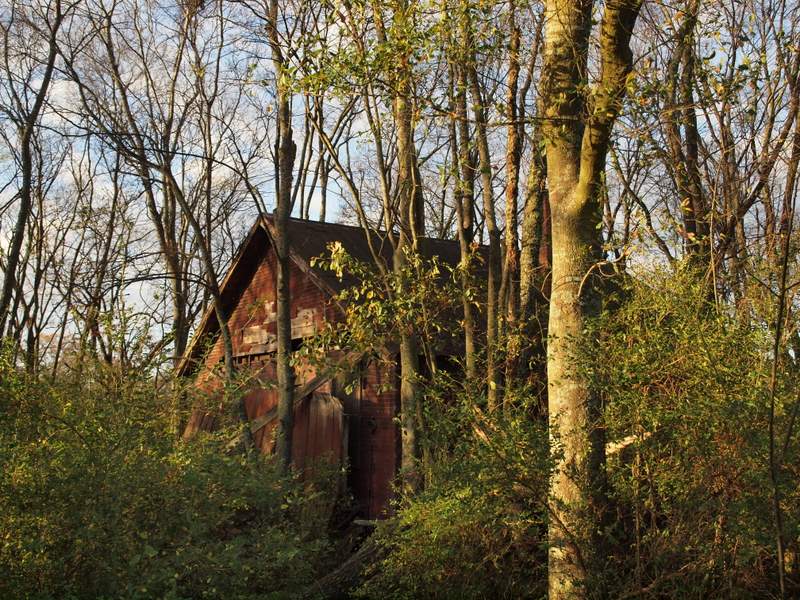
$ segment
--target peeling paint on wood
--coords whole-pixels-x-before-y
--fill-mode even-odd
[[[353,376],[357,384],[351,394],[345,393],[345,384],[332,379],[336,374],[319,373],[309,365],[297,367],[297,395],[295,409],[293,460],[295,467],[301,470],[322,457],[340,464],[348,464],[347,483],[363,517],[373,519],[386,515],[393,495],[393,481],[398,469],[397,452],[399,436],[395,419],[397,411],[396,374],[377,364],[366,363],[356,367]],[[240,272],[227,275],[226,281],[236,282],[236,287],[223,289],[223,297],[228,304],[229,326],[234,333],[234,352],[239,370],[250,370],[254,382],[244,398],[256,445],[262,452],[272,453],[274,445],[274,418],[270,417],[277,404],[273,353],[275,349],[275,258],[266,236],[251,235],[253,247],[243,251],[234,268]],[[331,296],[331,287],[312,274],[308,264],[302,266],[294,265],[290,273],[290,292],[292,300],[292,339],[301,339],[314,334],[325,320],[339,319],[340,312]],[[221,343],[216,341],[198,367],[197,385],[211,394],[220,386],[216,370],[222,358]],[[200,430],[211,430],[219,425],[217,415],[206,410],[193,413],[184,435],[188,437]],[[334,360],[343,360],[357,366],[362,357],[340,351]],[[192,351],[200,346],[193,340]]]

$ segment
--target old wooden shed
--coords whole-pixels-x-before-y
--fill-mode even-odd
[[[299,469],[310,461],[324,456],[348,465],[347,483],[361,515],[367,518],[379,518],[387,511],[392,495],[392,486],[400,461],[400,436],[396,418],[399,406],[397,369],[360,358],[346,390],[340,378],[315,372],[311,367],[297,369],[293,439],[293,462]],[[255,223],[239,250],[221,286],[222,297],[232,337],[234,358],[237,365],[257,374],[246,394],[246,406],[256,444],[263,453],[273,451],[277,395],[273,385],[276,324],[275,306],[276,286],[272,219],[266,216]],[[313,258],[326,255],[328,244],[338,241],[350,255],[362,261],[372,261],[366,232],[359,227],[294,219],[290,219],[289,226],[291,264],[290,285],[293,343],[298,345],[324,321],[341,319],[341,311],[334,299],[342,287],[353,284],[345,278],[342,282],[329,271],[312,266]],[[223,347],[218,335],[219,327],[213,310],[207,310],[179,368],[179,375],[196,375],[196,385],[211,392],[219,385],[219,366],[223,359]],[[421,253],[455,266],[459,260],[459,245],[454,241],[426,238],[419,243]],[[194,411],[185,430],[185,436],[216,427],[217,415],[207,409]],[[373,246],[387,262],[391,264],[391,245],[373,233]]]

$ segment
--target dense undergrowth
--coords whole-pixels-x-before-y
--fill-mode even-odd
[[[330,558],[331,545],[327,533],[331,504],[322,481],[315,484],[279,476],[269,458],[226,454],[223,449],[226,437],[205,436],[190,443],[177,443],[169,430],[169,418],[146,378],[120,377],[113,369],[99,365],[87,366],[79,379],[58,382],[32,381],[11,367],[5,354],[0,365],[0,550],[0,598],[286,598],[312,581]]]
[[[575,376],[587,379],[602,397],[607,454],[604,514],[587,513],[587,531],[574,533],[576,538],[602,546],[584,548],[591,578],[586,598],[735,598],[778,597],[775,515],[770,474],[769,379],[771,363],[768,306],[764,313],[732,314],[715,306],[706,287],[690,272],[678,271],[631,280],[619,290],[613,309],[590,325],[589,343],[575,350]],[[468,392],[479,386],[462,386],[460,394],[435,392],[437,385],[428,386],[426,423],[434,422],[426,490],[403,505],[394,522],[381,533],[389,553],[360,591],[363,597],[434,598],[540,598],[546,596],[548,439],[531,397],[512,400],[513,408],[491,416],[473,409],[486,401]],[[787,352],[778,375],[774,435],[777,448],[777,489],[783,522],[787,594],[800,594],[798,547],[800,540],[800,455],[792,426],[796,410],[796,362]],[[442,400],[448,396],[462,399],[455,406]],[[588,531],[592,523],[603,526],[600,531]]]
[[[227,437],[204,436],[190,443],[176,442],[170,431],[168,410],[158,402],[146,377],[122,377],[109,367],[88,364],[80,377],[54,382],[28,379],[3,354],[0,375],[0,598],[291,598],[342,560],[329,533],[331,503],[324,477],[313,483],[279,477],[269,457],[243,457],[222,451]],[[774,496],[777,492],[783,524],[788,594],[799,594],[800,459],[795,428],[797,367],[794,354],[787,350],[779,368],[772,438],[770,434],[770,314],[753,310],[746,317],[719,309],[689,274],[653,274],[630,282],[612,311],[590,325],[590,343],[575,350],[575,376],[587,379],[603,398],[607,458],[604,514],[588,516],[603,529],[575,535],[601,544],[585,554],[591,562],[588,598],[745,598],[777,596]],[[450,368],[426,376],[422,418],[424,490],[399,504],[394,517],[376,530],[383,558],[366,567],[356,598],[540,598],[546,595],[547,570],[548,480],[553,463],[536,380],[517,386],[504,410],[487,411],[480,384],[465,382]],[[775,486],[770,476],[770,442],[777,448]]]
[[[448,452],[440,454],[429,475],[430,483],[418,496],[402,505],[395,519],[377,531],[389,553],[386,559],[368,569],[365,583],[357,594],[364,598],[505,598],[542,597],[546,589],[546,486],[549,463],[545,428],[520,417],[503,417],[497,420],[473,417],[472,430]]]
[[[773,437],[777,478],[774,487],[770,477],[770,376],[771,370],[770,309],[737,313],[716,307],[706,286],[689,272],[659,273],[632,283],[620,310],[605,315],[590,328],[595,341],[575,360],[581,372],[603,396],[605,432],[611,449],[606,467],[609,495],[608,562],[597,573],[609,595],[682,598],[729,598],[778,597],[774,493],[779,497],[787,552],[785,560],[788,594],[800,593],[797,550],[800,539],[800,473],[797,468],[800,454],[790,426],[796,406],[797,363],[789,353],[782,356],[778,373]]]

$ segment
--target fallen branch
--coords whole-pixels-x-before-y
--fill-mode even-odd
[[[298,597],[304,600],[343,600],[350,597],[349,593],[362,583],[369,579],[369,567],[378,563],[388,555],[389,551],[386,545],[381,543],[374,533],[368,536],[358,549],[337,568],[316,581],[301,593]]]

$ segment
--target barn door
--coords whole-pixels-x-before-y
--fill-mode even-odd
[[[342,402],[337,398],[327,393],[315,392],[295,406],[293,437],[293,461],[296,468],[301,469],[320,459],[324,459],[340,466],[346,458],[346,429]]]

